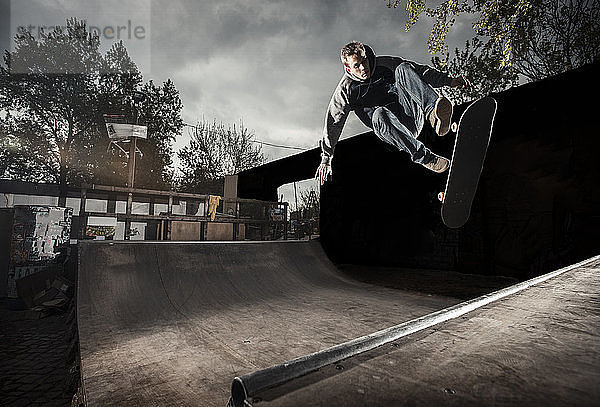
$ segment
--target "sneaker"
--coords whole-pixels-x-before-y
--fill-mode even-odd
[[[450,160],[432,153],[433,157],[433,159],[427,163],[423,163],[422,165],[428,169],[437,173],[441,173],[445,171],[449,168],[450,164]]]
[[[442,97],[438,98],[435,104],[434,108],[429,117],[429,120],[434,130],[438,136],[443,136],[447,134],[450,128],[452,116],[453,108],[452,104],[448,98]]]

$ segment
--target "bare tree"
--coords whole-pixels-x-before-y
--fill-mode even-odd
[[[188,145],[179,151],[180,167],[179,184],[183,190],[193,190],[207,181],[212,181],[227,175],[232,175],[253,167],[263,164],[266,160],[261,145],[255,145],[254,133],[244,126],[243,120],[239,122],[239,126],[233,125],[228,126],[215,120],[208,122],[204,119],[191,129],[191,139]]]
[[[313,186],[306,189],[300,190],[300,200],[299,209],[302,214],[303,218],[319,218],[320,198],[320,188]]]

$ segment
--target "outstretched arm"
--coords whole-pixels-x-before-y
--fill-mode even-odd
[[[350,110],[347,91],[343,85],[344,79],[343,77],[335,90],[329,103],[324,125],[323,135],[319,143],[322,151],[322,159],[315,176],[319,181],[322,186],[330,178],[332,174],[331,163],[335,146],[341,134]]]
[[[428,65],[419,64],[415,62],[392,57],[380,57],[380,62],[385,65],[393,67],[393,70],[400,62],[406,62],[410,63],[417,73],[422,77],[424,81],[432,86],[432,87],[437,88],[444,86],[457,87],[465,87],[470,90],[471,84],[465,76],[462,76],[454,78],[450,77],[446,74]]]

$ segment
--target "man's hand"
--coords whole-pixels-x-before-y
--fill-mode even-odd
[[[322,185],[332,176],[332,169],[331,165],[326,164],[322,163],[323,164],[320,164],[317,170],[315,176],[315,180],[316,178],[319,182],[321,186]]]
[[[464,87],[468,89],[472,89],[472,86],[468,79],[463,76],[461,76],[456,78],[452,78],[450,87]]]

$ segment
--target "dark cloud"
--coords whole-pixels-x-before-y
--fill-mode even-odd
[[[231,122],[243,116],[248,126],[255,129],[258,138],[271,142],[288,142],[294,145],[309,147],[315,146],[321,131],[325,110],[330,96],[342,73],[338,55],[340,47],[352,39],[362,40],[387,53],[398,54],[400,46],[414,48],[409,36],[403,35],[404,12],[387,9],[384,2],[360,2],[343,0],[294,2],[288,0],[270,1],[197,2],[180,0],[175,2],[153,2],[152,36],[152,75],[161,78],[172,77],[181,91],[188,120],[204,115]],[[344,134],[365,130],[363,126],[351,120]],[[282,151],[273,158],[290,152]]]
[[[348,9],[348,1],[310,1],[296,2],[287,0],[283,1],[252,1],[202,2],[181,0],[172,2],[154,1],[152,19],[154,60],[159,64],[173,57],[184,58],[201,56],[205,59],[224,52],[232,52],[251,55],[255,47],[266,41],[279,37],[293,39],[287,45],[307,50],[316,49],[319,42],[331,40],[335,36],[330,32]]]

